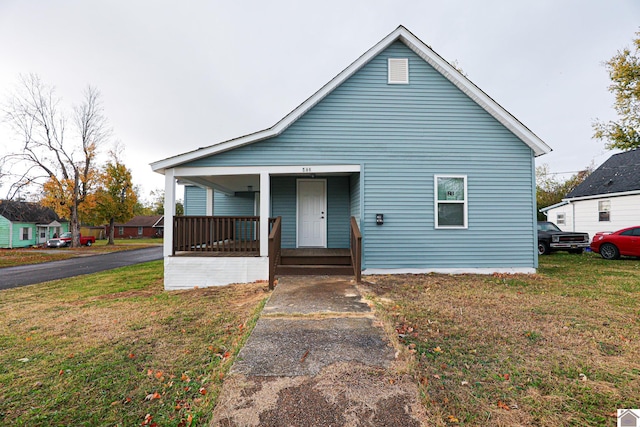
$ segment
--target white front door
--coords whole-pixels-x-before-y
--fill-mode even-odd
[[[326,248],[326,180],[320,179],[299,179],[297,189],[297,247],[315,247]]]

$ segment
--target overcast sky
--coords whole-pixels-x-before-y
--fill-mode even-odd
[[[599,165],[610,156],[601,143],[592,139],[593,119],[614,120],[613,97],[606,89],[610,82],[603,63],[631,42],[640,25],[640,0],[425,1],[342,0],[304,1],[231,1],[197,0],[188,1],[132,0],[89,1],[85,0],[0,0],[0,101],[6,100],[7,92],[15,86],[19,74],[37,73],[46,83],[53,85],[68,106],[80,103],[82,90],[90,83],[102,92],[105,112],[114,130],[114,138],[123,142],[125,163],[132,169],[135,183],[142,185],[144,194],[164,186],[162,176],[152,172],[148,163],[272,126],[399,25],[403,25],[449,62],[455,62],[471,80],[553,148],[554,152],[536,159],[538,164],[547,163],[553,172],[574,172],[594,162]],[[16,149],[10,134],[0,130],[0,155]]]

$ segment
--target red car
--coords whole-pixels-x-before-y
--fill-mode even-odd
[[[616,231],[612,233],[604,232],[596,233],[590,245],[592,251],[598,253],[605,259],[618,259],[621,255],[628,256],[640,257],[640,226],[635,226]]]

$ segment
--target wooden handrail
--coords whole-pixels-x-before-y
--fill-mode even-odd
[[[356,283],[361,283],[361,274],[362,252],[362,236],[355,217],[352,216],[350,223],[350,249],[352,266],[353,266]]]
[[[281,218],[279,215],[273,223],[269,236],[268,241],[269,272],[269,289],[273,291],[275,282],[275,271],[279,261],[281,250]]]

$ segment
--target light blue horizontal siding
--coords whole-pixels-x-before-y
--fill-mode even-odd
[[[296,214],[297,210],[296,203],[296,193],[297,189],[295,177],[273,176],[270,181],[271,185],[271,213],[273,217],[282,216],[281,243],[283,248],[296,248]]]
[[[360,164],[362,171],[358,183],[351,182],[351,212],[355,212],[354,188],[362,186],[361,228],[364,241],[364,266],[370,268],[535,267],[533,180],[533,156],[530,148],[435,70],[398,41],[371,61],[277,137],[192,162],[188,166]],[[434,174],[462,174],[468,177],[469,228],[465,230],[438,230],[434,228]],[[409,57],[410,85],[387,85],[387,57]],[[385,225],[375,226],[375,213],[385,213]]]
[[[238,192],[231,196],[218,192],[214,192],[214,215],[219,216],[253,216],[255,211],[254,192]]]
[[[350,189],[350,216],[355,217],[359,225],[361,218],[361,210],[360,206],[361,202],[360,193],[360,174],[354,174],[356,173],[350,175],[349,179]]]
[[[196,186],[188,185],[184,187],[184,212],[185,216],[201,216],[206,215],[206,190]]]
[[[349,248],[349,241],[350,199],[350,188],[348,176],[327,176],[327,246],[330,248]]]

